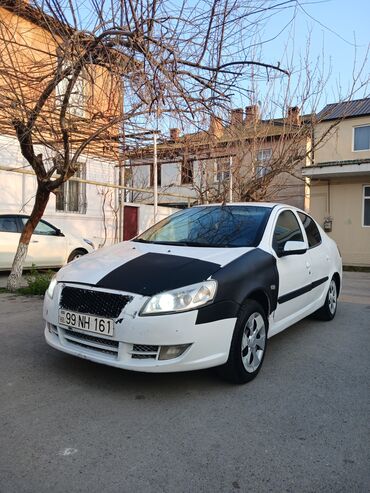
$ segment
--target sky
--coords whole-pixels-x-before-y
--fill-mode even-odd
[[[262,49],[263,60],[272,63],[279,61],[283,67],[290,58],[297,71],[300,64],[300,56],[305,56],[308,38],[310,38],[309,57],[313,65],[319,57],[328,80],[319,98],[319,105],[321,109],[326,103],[338,101],[339,98],[347,95],[353,78],[352,74],[356,58],[357,71],[361,64],[365,60],[370,41],[370,31],[369,27],[370,13],[370,0],[328,0],[324,1],[302,0],[301,4],[302,8],[298,7],[295,18],[288,28],[280,34],[277,39],[265,44]],[[284,27],[295,11],[289,10],[269,19],[265,27],[265,37],[274,37]],[[369,80],[370,74],[370,57],[368,57],[363,70],[361,81]],[[369,84],[354,95],[355,99],[370,96],[370,86]]]

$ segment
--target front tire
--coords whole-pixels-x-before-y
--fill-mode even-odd
[[[318,320],[328,321],[332,320],[335,316],[337,308],[337,285],[333,277],[330,282],[329,287],[325,301],[323,307],[318,310],[315,314],[315,318],[320,319]]]
[[[266,349],[268,324],[266,316],[263,309],[260,304],[253,300],[247,300],[246,304],[237,320],[230,349],[229,357],[227,363],[218,369],[222,377],[235,384],[243,384],[248,382],[255,378],[260,370],[262,365]]]

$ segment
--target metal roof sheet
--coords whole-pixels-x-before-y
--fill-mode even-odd
[[[318,119],[322,121],[329,120],[345,118],[368,115],[370,115],[370,97],[362,99],[344,102],[329,104],[324,107],[317,115]]]

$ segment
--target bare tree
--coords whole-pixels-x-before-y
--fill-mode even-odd
[[[3,133],[17,136],[22,154],[35,173],[37,185],[34,207],[21,235],[7,287],[14,291],[19,280],[31,236],[46,207],[51,193],[55,193],[78,170],[81,157],[91,154],[119,160],[122,123],[140,125],[150,114],[161,115],[177,113],[193,121],[201,121],[201,114],[210,114],[227,105],[234,91],[244,92],[243,82],[251,70],[287,74],[279,65],[249,58],[248,46],[251,42],[253,29],[267,13],[271,15],[295,3],[267,1],[263,6],[257,1],[231,2],[227,0],[209,0],[195,4],[189,1],[173,2],[162,0],[147,1],[91,0],[82,4],[77,0],[3,0],[0,9],[0,120]]]

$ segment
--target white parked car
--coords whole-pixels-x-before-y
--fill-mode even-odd
[[[40,220],[31,238],[25,263],[25,268],[29,268],[33,266],[44,268],[52,268],[59,267],[83,255],[94,251],[94,244],[88,239],[80,238],[70,233],[61,230],[44,220]],[[21,232],[29,216],[18,214],[0,214],[0,270],[7,270],[11,269],[13,261],[18,245]]]
[[[318,318],[329,321],[335,316],[342,275],[342,262],[336,245],[309,215],[296,208],[279,204],[261,203],[243,204],[198,206],[177,213],[165,219],[134,239],[91,254],[63,267],[51,282],[44,301],[45,335],[47,343],[61,351],[97,362],[125,369],[150,372],[168,372],[192,370],[219,366],[221,373],[233,382],[244,383],[255,377],[260,369],[265,355],[268,338],[315,312]]]

